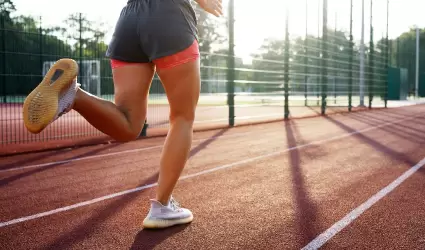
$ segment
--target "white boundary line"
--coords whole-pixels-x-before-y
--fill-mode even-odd
[[[319,235],[312,241],[301,250],[317,249],[321,247],[338,233],[346,227],[372,206],[391,192],[408,178],[416,172],[425,165],[425,157],[419,163],[412,167],[402,175],[395,180],[390,184],[381,190],[370,198],[365,202],[353,210],[340,220],[333,225],[323,233]]]
[[[106,157],[123,154],[128,153],[132,153],[150,150],[160,148],[163,146],[161,145],[157,145],[159,146],[155,146],[123,151],[116,152],[104,154],[89,156],[84,157],[65,160],[59,161],[50,162],[46,163],[31,165],[6,169],[0,170],[0,173],[16,171],[29,169],[36,168],[46,167],[59,164],[63,164],[86,160],[99,158]]]
[[[237,166],[264,159],[280,155],[287,152],[307,147],[313,145],[322,144],[351,136],[395,124],[418,118],[420,116],[414,116],[409,118],[403,119],[393,122],[385,123],[383,124],[352,132],[322,140],[314,141],[309,143],[279,151],[247,159],[229,164],[224,165],[192,174],[183,176],[178,179],[183,180],[203,175],[225,169],[231,168]],[[0,228],[19,223],[51,215],[81,207],[89,205],[102,201],[110,199],[127,194],[132,193],[151,188],[157,186],[157,183],[154,183],[136,188],[112,194],[86,201],[44,212],[3,222],[0,223]]]

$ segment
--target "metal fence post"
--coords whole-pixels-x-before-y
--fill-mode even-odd
[[[42,18],[40,15],[39,20],[39,42],[40,40],[39,49],[39,53],[40,69],[42,73],[43,70],[43,35],[42,22]],[[41,74],[40,81],[42,81],[43,77],[43,75]]]
[[[0,19],[1,25],[0,23],[2,38],[1,56],[1,60],[2,70],[1,68],[2,76],[1,80],[2,84],[2,88],[3,102],[5,103],[7,102],[6,83],[6,43],[5,24],[5,15],[3,14],[0,15]]]
[[[322,40],[323,38],[322,45],[322,62],[321,83],[322,89],[321,91],[322,95],[321,114],[324,115],[326,114],[326,110],[327,102],[326,104],[327,92],[327,85],[328,81],[327,76],[327,67],[328,53],[327,48],[328,50],[327,42],[328,44],[327,19],[327,10],[328,2],[327,0],[323,0],[323,28],[322,33],[323,31]]]
[[[388,30],[388,26],[389,8],[389,0],[387,0],[387,11],[386,30],[386,40],[385,59],[385,74],[386,72],[385,89],[384,98],[385,108],[387,108],[388,92],[388,79],[389,59],[388,61],[389,53],[389,49]]]
[[[83,65],[82,61],[83,53],[82,36],[83,28],[82,17],[82,13],[79,13],[79,66],[79,76],[81,79],[82,75],[82,69]]]
[[[321,65],[320,54],[319,52],[317,63],[316,79],[315,88],[317,100],[317,106],[321,105],[320,104],[320,93],[319,89],[321,85],[320,83],[321,79],[319,79],[320,70]],[[316,46],[317,51],[320,51],[322,40],[321,42],[320,31],[320,14],[321,2],[322,1],[318,0],[317,17],[317,48]]]
[[[234,92],[235,70],[234,38],[234,0],[229,0],[229,21],[228,19],[229,25],[229,48],[227,64],[227,88],[228,100],[227,100],[229,111],[229,126],[234,126],[235,122],[235,112],[234,107],[235,109],[234,99],[235,95]]]
[[[369,47],[370,45],[369,62],[369,109],[373,108],[372,107],[372,103],[374,95],[373,91],[374,85],[374,49],[373,32],[373,28],[372,19],[373,15],[372,14],[373,0],[370,0],[370,40]]]
[[[400,68],[401,53],[400,52],[400,41],[398,36],[396,39],[396,65],[397,68]]]
[[[290,47],[289,38],[289,11],[287,6],[286,13],[285,42],[284,63],[284,99],[285,97],[284,106],[284,118],[287,119],[289,118],[289,45]]]
[[[144,125],[139,135],[139,137],[146,137],[147,135],[147,130],[149,126],[147,122],[147,119],[145,119]]]
[[[365,26],[364,19],[365,10],[364,3],[365,0],[362,0],[362,8],[361,29],[361,35],[360,54],[360,62],[359,81],[359,87],[360,107],[364,107],[364,84],[365,76],[364,78],[365,53],[364,34],[365,31],[364,26]]]
[[[304,78],[305,84],[304,88],[305,100],[305,106],[309,105],[308,104],[308,65],[307,67],[308,61],[308,52],[309,54],[308,45],[308,0],[305,1],[306,7],[305,13],[306,15],[306,25],[304,47],[305,54],[304,59],[304,72],[305,76]]]
[[[334,37],[334,41],[335,45],[333,45],[333,49],[332,64],[333,80],[334,104],[337,104],[337,82],[338,68],[337,70],[338,64],[338,48],[337,43],[338,45],[337,30],[337,21],[338,15],[337,17],[337,12],[335,12],[335,18]]]
[[[352,111],[352,102],[353,74],[353,45],[354,47],[353,40],[353,0],[350,0],[350,32],[349,51],[349,70],[348,74],[349,80],[349,91],[348,95],[349,100],[348,105],[348,110],[351,111]]]

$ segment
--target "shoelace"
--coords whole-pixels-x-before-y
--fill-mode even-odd
[[[170,206],[171,206],[173,210],[178,210],[180,209],[180,205],[172,196],[170,199]]]

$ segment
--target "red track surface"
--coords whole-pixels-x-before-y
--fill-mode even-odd
[[[142,229],[141,224],[148,210],[148,199],[155,195],[155,186],[146,189],[6,226],[0,228],[0,249],[241,249],[300,249],[404,173],[424,158],[425,106],[419,106],[345,114],[202,132],[196,133],[190,160],[182,176],[190,176],[179,182],[174,194],[180,202],[195,213],[193,224],[155,231]],[[1,190],[0,223],[49,211],[102,197],[156,182],[159,157],[164,138],[159,137],[123,144],[112,144],[0,158],[0,182]],[[420,169],[324,244],[323,249],[359,248],[376,249],[423,249],[425,245],[423,230],[425,224],[423,191],[425,187],[425,170]]]

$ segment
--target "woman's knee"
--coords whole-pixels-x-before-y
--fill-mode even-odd
[[[122,128],[121,130],[114,139],[120,142],[127,142],[135,140],[139,137],[145,123],[146,119],[146,111],[142,109],[139,113],[140,114],[136,115],[132,114],[132,112],[123,112],[128,122],[128,126]]]
[[[123,142],[122,143],[133,141],[139,138],[140,134],[142,130],[142,128],[139,130],[134,130],[130,129],[128,130],[124,130],[120,133],[118,133],[114,139],[119,142]]]
[[[190,110],[180,111],[173,111],[173,109],[170,113],[170,122],[172,123],[176,121],[181,121],[193,124],[195,119],[195,111]]]

